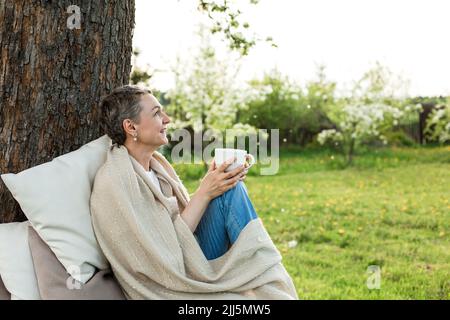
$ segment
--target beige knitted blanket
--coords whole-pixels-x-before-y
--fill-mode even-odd
[[[193,234],[181,218],[180,214],[189,201],[189,195],[170,163],[159,153],[155,152],[150,164],[160,180],[162,192],[152,184],[143,167],[130,155],[124,146],[108,151],[107,159],[96,175],[91,200],[92,223],[98,241],[128,299],[298,299],[293,282],[281,262],[281,256],[266,231],[260,219],[253,220],[245,227],[232,247],[221,257],[208,261],[204,255]]]

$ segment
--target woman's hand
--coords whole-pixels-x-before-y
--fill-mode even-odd
[[[214,159],[210,165],[208,171],[202,180],[198,189],[193,195],[181,215],[181,216],[192,232],[195,232],[197,226],[210,201],[235,186],[239,181],[243,181],[245,179],[248,165],[241,166],[229,172],[225,172],[225,169],[234,161],[234,157],[217,168]]]
[[[245,170],[244,169],[243,174],[241,178],[239,179],[242,181],[244,181],[246,178],[247,172],[248,174],[248,169],[247,169],[249,166],[248,162],[245,162],[245,166],[244,164]]]
[[[243,181],[245,179],[247,171],[247,166],[242,165],[235,169],[229,172],[225,172],[226,168],[230,166],[236,158],[232,158],[224,163],[217,168],[215,162],[213,159],[210,165],[208,171],[202,180],[198,189],[199,193],[211,200],[224,193],[230,189],[236,186],[239,181]]]

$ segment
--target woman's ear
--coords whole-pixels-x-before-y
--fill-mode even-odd
[[[129,119],[124,119],[122,125],[124,130],[127,134],[132,135],[136,132],[136,128],[134,123]]]

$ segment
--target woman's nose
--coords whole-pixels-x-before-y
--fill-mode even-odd
[[[170,117],[166,114],[165,115],[164,122],[166,123],[170,123],[171,121]]]

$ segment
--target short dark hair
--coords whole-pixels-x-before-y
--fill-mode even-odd
[[[102,130],[111,138],[113,144],[117,144],[119,146],[124,144],[126,139],[126,134],[123,128],[123,121],[126,119],[130,119],[139,124],[139,115],[142,109],[140,102],[142,96],[146,94],[152,94],[152,90],[133,85],[126,85],[115,89],[110,93],[102,98],[100,104],[100,117]]]

